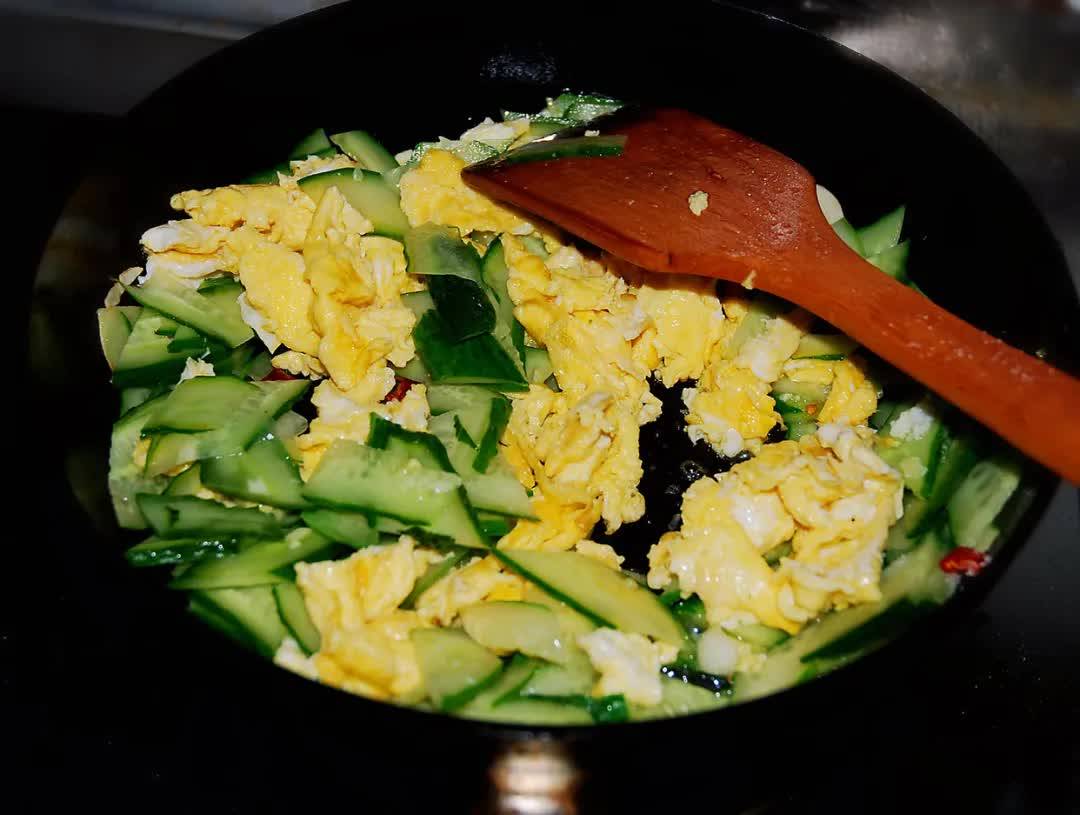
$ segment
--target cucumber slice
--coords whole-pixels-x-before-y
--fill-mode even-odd
[[[331,186],[336,187],[351,206],[371,221],[374,234],[402,240],[409,229],[409,223],[401,209],[399,191],[378,173],[370,170],[345,168],[309,175],[299,180],[298,185],[318,204],[325,190]]]
[[[763,333],[767,328],[769,320],[789,309],[790,305],[781,300],[764,294],[758,293],[751,302],[746,313],[729,340],[724,351],[725,357],[730,359],[737,356],[745,342]]]
[[[661,601],[671,609],[685,629],[692,634],[699,634],[709,627],[703,602],[698,595],[693,594],[683,599],[678,589],[660,596]]]
[[[162,394],[162,386],[152,388],[148,387],[130,387],[121,389],[120,394],[120,415],[122,416],[131,410],[143,404],[150,399]]]
[[[882,217],[877,221],[856,231],[862,248],[861,253],[867,257],[879,254],[893,248],[898,244],[905,216],[905,207],[901,206]]]
[[[210,296],[190,288],[169,275],[157,273],[140,286],[125,286],[125,290],[142,306],[152,308],[173,319],[196,330],[205,336],[219,339],[232,348],[240,345],[253,337],[253,331],[242,319],[238,302]]]
[[[524,353],[526,378],[530,384],[544,384],[554,373],[554,368],[547,350],[542,348],[524,347]]]
[[[478,335],[455,344],[436,311],[428,311],[417,323],[412,333],[417,352],[434,383],[490,385],[504,391],[523,391],[528,389],[528,383],[507,352],[491,334]]]
[[[296,466],[291,459],[282,442],[271,435],[255,442],[246,451],[230,456],[208,459],[203,462],[201,468],[203,482],[207,487],[223,494],[271,506],[289,509],[304,509],[309,505],[302,495],[303,484]]]
[[[498,679],[503,669],[500,659],[468,637],[465,633],[454,629],[424,628],[413,630],[409,636],[415,648],[421,673],[429,696],[437,708],[448,712],[461,708]]]
[[[600,135],[589,137],[572,137],[543,141],[533,141],[509,151],[491,162],[491,166],[508,166],[527,162],[559,160],[577,158],[595,158],[614,157],[622,154],[626,141],[626,135]]]
[[[170,351],[171,335],[180,327],[175,321],[151,309],[143,309],[135,323],[129,336],[121,349],[113,370],[112,382],[116,387],[125,388],[136,386],[153,386],[164,383],[173,384],[183,369],[189,355],[185,352]]]
[[[554,597],[585,616],[598,625],[612,627],[627,632],[641,634],[682,648],[690,644],[687,632],[657,596],[631,578],[592,559],[574,552],[506,551],[496,549],[492,552],[508,566]]]
[[[484,534],[492,538],[499,539],[511,532],[515,524],[513,520],[498,514],[487,512],[478,512],[478,519]]]
[[[317,652],[321,646],[321,637],[308,612],[302,592],[294,582],[275,584],[272,590],[279,615],[285,626],[307,656]]]
[[[367,441],[368,446],[377,449],[386,449],[415,460],[429,469],[453,472],[453,468],[444,447],[437,437],[429,433],[408,430],[373,413],[370,419],[370,429]]]
[[[832,223],[831,225],[838,236],[853,250],[861,256],[865,256],[862,244],[858,232],[845,217],[841,219]]]
[[[950,531],[956,545],[986,552],[999,534],[994,521],[1019,485],[1021,478],[1021,467],[1019,461],[1011,457],[1000,455],[976,463],[948,501],[947,510]]]
[[[200,465],[196,463],[174,477],[169,482],[162,494],[168,496],[196,496],[203,487]]]
[[[485,549],[488,545],[456,474],[424,468],[399,450],[380,450],[345,440],[337,440],[327,451],[304,488],[305,497],[318,504],[334,508],[364,511],[423,526],[432,533],[449,537],[462,546]]]
[[[167,346],[170,353],[184,353],[192,357],[200,357],[210,349],[204,337],[193,329],[187,326],[180,325]]]
[[[332,150],[333,146],[322,128],[318,128],[304,136],[292,149],[289,154],[289,160],[301,160],[326,150]]]
[[[193,563],[206,559],[220,558],[231,554],[236,551],[236,543],[231,540],[206,540],[201,538],[181,539],[168,539],[153,537],[125,551],[125,559],[133,567],[144,567]]]
[[[789,634],[782,630],[760,624],[742,624],[729,630],[728,633],[758,650],[765,651],[771,650],[789,639]]]
[[[465,549],[456,549],[440,562],[432,564],[416,582],[413,589],[402,603],[400,608],[407,609],[412,609],[420,597],[430,588],[452,572],[458,565],[475,556],[475,552]]]
[[[127,412],[113,426],[110,444],[108,486],[116,518],[121,527],[132,529],[144,529],[147,525],[136,500],[137,494],[158,493],[166,487],[166,479],[147,475],[142,467],[136,465],[134,458],[135,451],[140,439],[143,427],[164,401],[164,396],[150,400]]]
[[[341,151],[362,165],[363,168],[380,173],[395,169],[398,165],[392,154],[388,151],[366,131],[356,130],[331,135],[329,140],[339,147]]]
[[[260,399],[246,402],[243,410],[230,417],[228,423],[218,429],[194,433],[169,433],[155,436],[148,455],[146,471],[150,475],[162,474],[180,465],[203,459],[232,455],[243,451],[268,429],[273,420],[288,409],[310,387],[310,380],[289,380],[251,383],[262,392]],[[197,378],[188,382],[194,382],[207,378]]]
[[[613,112],[621,108],[622,104],[615,100],[591,96],[582,96],[566,109],[564,116],[578,124],[585,123],[599,117]]]
[[[832,334],[808,334],[803,336],[792,358],[793,359],[844,360],[858,345],[855,341],[844,335]]]
[[[404,237],[405,250],[408,261],[408,269],[411,274],[432,277],[449,275],[463,278],[477,282],[481,281],[481,264],[480,257],[472,246],[462,240],[456,227],[428,223],[412,229]]]
[[[323,559],[332,549],[328,540],[312,530],[301,528],[292,532],[282,540],[260,542],[250,546],[239,553],[219,559],[197,563],[170,582],[169,587],[176,589],[209,589],[271,585],[288,582],[292,579],[280,573],[297,562]]]
[[[529,700],[520,697],[520,690],[542,664],[537,661],[519,655],[512,658],[496,681],[458,711],[459,715],[468,718],[517,724],[551,726],[568,725],[588,725],[591,721],[591,717],[586,709],[579,706],[556,704],[546,701]]]
[[[434,309],[435,305],[434,301],[430,292],[426,290],[406,293],[401,296],[402,303],[413,312],[418,321],[426,313]]]
[[[490,332],[495,324],[495,312],[487,295],[478,283],[472,280],[451,275],[436,275],[428,278],[428,291],[451,341],[456,342]]]
[[[949,440],[948,429],[940,418],[940,408],[926,399],[916,405],[909,403],[900,406],[892,415],[875,440],[876,449],[881,459],[901,472],[908,489],[920,497],[927,498],[933,490],[943,452]],[[909,410],[920,410],[930,415],[929,425],[920,435],[907,437],[912,431],[904,426],[910,422]],[[897,439],[894,434],[905,436]]]
[[[817,432],[818,426],[817,422],[805,412],[799,411],[786,412],[781,410],[780,412],[785,429],[785,438],[789,440],[797,440],[804,436]]]
[[[515,601],[494,601],[469,606],[461,611],[462,626],[472,639],[494,652],[516,652],[561,664],[568,661],[571,643],[563,641],[558,619],[551,610],[541,605]]]
[[[520,690],[519,694],[522,698],[540,696],[552,697],[569,696],[590,693],[596,682],[597,676],[587,655],[575,645],[571,645],[567,650],[563,664],[546,664],[539,668]]]
[[[658,705],[646,707],[630,704],[630,720],[648,720],[658,718],[682,716],[722,707],[729,703],[729,695],[710,691],[678,679],[663,679],[662,684],[662,699]]]
[[[735,674],[734,697],[740,701],[760,697],[795,684],[807,676],[813,676],[847,661],[883,641],[880,636],[869,637],[857,651],[851,649],[842,656],[820,663],[810,655],[858,628],[898,602],[905,599],[914,605],[941,604],[952,591],[952,584],[938,566],[946,548],[937,535],[932,533],[925,536],[917,548],[897,559],[882,572],[881,587],[882,601],[828,613],[770,652],[761,670],[756,672]]]
[[[514,475],[498,459],[488,467],[488,472],[480,473],[475,470],[476,450],[460,440],[454,425],[458,412],[437,415],[429,421],[429,429],[442,443],[454,470],[461,478],[471,504],[478,509],[518,518],[535,519],[528,494]]]
[[[226,635],[248,645],[265,657],[272,658],[288,633],[280,618],[272,590],[269,586],[246,588],[229,588],[195,592],[191,595],[189,609],[197,616]]]
[[[134,320],[129,319],[121,307],[107,307],[97,309],[99,338],[103,353],[110,368],[114,370],[119,362],[122,351],[131,333]]]
[[[414,357],[408,363],[395,371],[398,376],[411,381],[427,384],[431,382],[430,376],[419,357]]]
[[[949,433],[945,442],[932,488],[924,500],[913,496],[905,501],[905,510],[902,523],[909,538],[919,538],[940,521],[942,511],[979,459],[978,444],[975,438],[969,435],[955,436]]]
[[[901,282],[908,282],[907,266],[910,249],[910,242],[906,240],[878,254],[870,255],[867,260],[886,274]]]
[[[505,261],[505,252],[500,237],[487,247],[481,266],[481,274],[495,309],[495,323],[492,334],[521,372],[525,372],[526,353],[524,341],[524,329],[514,316],[514,305],[509,295],[508,288],[509,269]]]
[[[806,412],[809,406],[814,405],[815,413],[824,403],[828,399],[829,387],[817,383],[799,382],[783,377],[773,385],[771,395],[777,404],[777,410],[782,413],[799,412]]]
[[[169,395],[162,407],[144,429],[143,435],[165,432],[191,433],[225,427],[238,412],[249,411],[261,404],[264,398],[263,392],[256,385],[231,376],[204,376],[181,381]]]
[[[357,549],[377,544],[379,540],[378,532],[372,525],[364,513],[325,509],[310,509],[301,513],[301,517],[305,524],[330,540],[342,543]]]
[[[273,537],[282,535],[282,524],[271,515],[254,508],[227,507],[217,502],[188,495],[174,496],[150,494],[138,494],[137,499],[140,510],[157,535],[164,538],[186,538],[203,536],[221,539],[240,536],[257,537]]]

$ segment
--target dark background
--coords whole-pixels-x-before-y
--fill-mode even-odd
[[[46,569],[35,514],[50,512],[50,497],[35,483],[19,484],[24,458],[33,456],[33,440],[17,438],[9,494],[9,563],[0,656],[3,696],[14,703],[4,730],[19,761],[9,766],[16,811],[50,811],[59,798],[88,805],[238,812],[348,806],[362,811],[459,811],[482,777],[483,755],[435,768],[444,745],[423,744],[389,755],[357,733],[355,761],[347,771],[320,758],[316,738],[298,759],[283,748],[252,754],[251,744],[272,745],[277,727],[263,697],[251,698],[222,682],[231,704],[212,706],[214,722],[199,721],[199,699],[213,700],[215,689],[193,688],[191,699],[163,699],[117,675],[101,609],[112,605],[81,583],[78,559]],[[1076,489],[1060,488],[1044,521],[977,614],[953,632],[926,663],[911,665],[904,698],[879,702],[903,707],[887,732],[807,733],[804,743],[779,745],[761,761],[776,777],[762,784],[760,800],[736,809],[764,812],[974,811],[978,812],[1080,812],[1080,682],[1080,546]],[[915,81],[962,117],[1009,163],[1042,208],[1066,249],[1075,278],[1080,264],[1080,17],[1051,2],[1039,9],[1004,3],[940,3],[918,4],[775,2],[761,5],[862,51]],[[9,342],[17,372],[24,356],[27,303],[38,255],[67,193],[99,146],[108,143],[118,110],[186,63],[224,45],[228,40],[75,21],[0,16],[0,155],[5,156],[3,215]],[[635,776],[586,788],[591,811],[633,811],[662,801],[696,801],[691,786],[702,783],[701,797],[723,800],[723,752],[738,749],[738,740],[716,744],[716,775],[711,778],[689,777],[658,764],[650,778]],[[819,762],[822,752],[837,759],[787,785],[788,768]],[[144,655],[151,664],[165,656],[150,645]],[[9,432],[18,437],[18,414],[9,419]],[[98,83],[112,88],[106,96],[93,96]]]

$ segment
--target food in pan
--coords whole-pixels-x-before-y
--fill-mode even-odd
[[[748,700],[806,681],[857,658],[951,595],[961,574],[981,569],[1020,481],[1019,462],[944,405],[802,310],[745,287],[645,273],[472,191],[459,178],[465,165],[522,148],[523,160],[612,155],[621,145],[588,124],[620,106],[611,98],[565,93],[532,116],[512,113],[393,156],[366,132],[309,135],[283,164],[234,184],[172,196],[176,218],[143,234],[144,263],[121,273],[99,314],[101,340],[122,405],[112,433],[108,480],[120,525],[152,533],[126,553],[133,567],[162,566],[197,616],[282,666],[322,683],[370,698],[493,721],[549,725],[604,723],[690,713]],[[821,206],[840,236],[883,271],[908,283],[902,207],[857,230],[846,220],[835,198],[822,189]],[[690,209],[708,206],[687,190]],[[574,127],[575,139],[547,140]]]

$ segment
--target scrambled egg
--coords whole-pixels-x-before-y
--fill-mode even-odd
[[[593,692],[599,696],[615,694],[623,694],[628,701],[646,705],[656,705],[661,701],[662,691],[660,667],[674,660],[679,650],[674,646],[666,643],[653,642],[639,634],[622,632],[609,628],[599,628],[589,633],[578,635],[576,642],[586,653],[595,670],[601,675]]]
[[[805,359],[801,360],[790,360],[783,368],[784,376],[793,382],[819,385],[829,390],[825,402],[809,411],[821,424],[840,423],[851,425],[863,425],[877,409],[877,389],[868,379],[856,361],[846,359],[837,361]]]
[[[419,613],[398,608],[428,566],[440,560],[442,556],[430,550],[419,548],[412,538],[403,535],[396,544],[366,547],[344,560],[296,564],[297,583],[304,595],[305,603],[322,640],[321,648],[310,661],[320,680],[344,689],[381,699],[409,699],[421,688],[422,681],[415,653],[409,638],[409,631],[428,624]]]
[[[502,600],[514,601],[524,599],[525,579],[507,571],[493,555],[475,559],[437,583],[421,595],[416,604],[416,613],[426,624],[448,626],[457,620],[462,609],[480,602]]]
[[[744,622],[759,622],[791,632],[828,609],[879,600],[881,554],[889,527],[901,516],[903,487],[900,476],[880,459],[870,446],[871,430],[830,423],[804,438],[765,446],[757,456],[716,477],[697,480],[683,496],[681,531],[666,533],[650,553],[649,586],[661,589],[676,580],[683,593],[697,593],[704,602],[710,624],[723,626]],[[765,561],[765,552],[790,538],[793,552],[773,571]]]

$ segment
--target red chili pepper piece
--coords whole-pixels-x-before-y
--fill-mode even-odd
[[[294,380],[299,378],[282,369],[274,368],[263,378],[263,381],[287,381]]]
[[[399,376],[395,376],[396,383],[392,390],[387,394],[383,401],[390,402],[400,401],[408,392],[414,383],[413,381],[403,378]]]
[[[977,575],[989,561],[989,555],[967,547],[956,547],[945,556],[940,562],[940,567],[944,572],[952,574],[961,574],[972,576]]]

